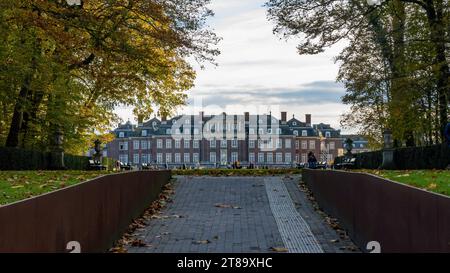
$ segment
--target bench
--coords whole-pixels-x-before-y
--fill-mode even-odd
[[[89,160],[89,164],[88,169],[91,170],[106,170],[107,168],[107,167],[103,165],[98,162],[96,162],[93,160]]]

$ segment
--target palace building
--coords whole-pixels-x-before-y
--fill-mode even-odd
[[[257,166],[270,166],[287,167],[306,162],[308,153],[313,152],[319,161],[333,162],[334,158],[343,154],[343,140],[340,134],[340,130],[336,130],[326,124],[311,124],[312,116],[307,114],[304,122],[293,117],[287,121],[287,112],[282,112],[280,120],[271,115],[251,115],[247,112],[242,115],[206,115],[202,112],[197,115],[189,115],[179,116],[169,119],[163,117],[161,119],[155,118],[145,122],[140,118],[136,126],[129,122],[120,125],[114,132],[116,138],[106,146],[106,155],[122,162],[138,166],[144,164],[166,165],[173,167],[200,165],[210,167],[229,164],[238,161],[244,166],[252,163]]]

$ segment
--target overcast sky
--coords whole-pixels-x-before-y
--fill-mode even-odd
[[[323,54],[310,56],[301,56],[296,52],[296,40],[284,41],[272,33],[273,24],[266,19],[266,10],[263,6],[265,0],[212,0],[211,7],[215,13],[215,17],[208,22],[218,36],[224,38],[219,45],[222,54],[217,58],[218,67],[207,65],[203,71],[194,64],[198,73],[195,88],[189,91],[189,106],[179,110],[177,114],[187,114],[198,113],[201,103],[206,114],[214,114],[220,112],[226,112],[232,114],[241,114],[247,111],[254,113],[264,114],[272,111],[273,115],[280,117],[280,111],[288,111],[288,118],[294,115],[303,121],[305,114],[310,113],[313,118],[313,123],[325,122],[339,129],[339,118],[348,108],[339,101],[344,92],[343,87],[335,83],[338,67],[333,61],[333,57],[339,53],[340,47],[331,48]],[[121,109],[117,111],[123,120],[135,120],[129,109]]]

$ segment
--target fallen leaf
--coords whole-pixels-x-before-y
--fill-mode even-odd
[[[288,249],[283,247],[271,247],[270,249],[271,251],[284,253],[288,252]]]
[[[197,240],[199,241],[195,241],[194,244],[209,244],[212,242],[208,240]]]
[[[137,240],[133,240],[131,243],[132,246],[135,247],[146,247],[149,245],[142,240],[138,239]]]

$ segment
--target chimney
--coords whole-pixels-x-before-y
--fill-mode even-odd
[[[312,126],[312,121],[311,123],[312,119],[312,115],[310,114],[306,114],[305,116],[306,124],[308,127]]]
[[[287,121],[287,112],[281,112],[281,121],[284,123],[288,122]]]
[[[164,113],[161,117],[161,121],[164,122],[168,121],[167,120],[167,115],[165,114]]]
[[[245,118],[245,122],[249,122],[250,117],[250,113],[249,112],[245,112],[244,114]]]
[[[137,119],[138,121],[138,127],[142,127],[143,126],[144,116],[142,115],[138,115]]]

